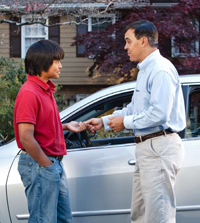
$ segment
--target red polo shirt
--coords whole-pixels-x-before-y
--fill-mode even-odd
[[[53,82],[49,81],[46,83],[40,79],[36,76],[32,76],[28,75],[28,79],[21,88],[18,94],[15,102],[14,117],[14,124],[16,140],[19,148],[24,149],[19,139],[18,123],[30,123],[34,124],[34,136],[36,140],[39,144],[43,150],[45,154],[50,155],[63,155],[67,154],[66,149],[65,141],[63,133],[62,125],[60,119],[59,113],[53,94],[55,90],[55,86]]]

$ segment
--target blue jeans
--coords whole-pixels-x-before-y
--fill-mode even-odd
[[[21,154],[19,159],[18,166],[18,170],[21,176],[22,181],[25,188],[25,193],[27,198],[28,204],[28,208],[30,216],[28,222],[29,223],[72,223],[72,214],[71,210],[69,192],[66,175],[61,162],[54,158],[49,157],[54,163],[48,167],[44,167],[40,165],[27,154]]]

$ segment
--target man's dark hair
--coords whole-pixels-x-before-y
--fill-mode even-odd
[[[146,37],[148,40],[149,44],[153,47],[158,46],[158,33],[156,28],[154,24],[153,23],[146,20],[141,20],[139,21],[133,22],[127,25],[125,29],[125,33],[126,32],[130,29],[133,29],[135,34],[135,36],[138,40],[139,39],[142,37]]]
[[[50,67],[53,63],[53,60],[60,60],[64,58],[64,52],[62,48],[56,42],[49,40],[41,40],[31,45],[28,50],[26,54],[25,61],[25,69],[27,74],[32,75],[37,75],[41,76],[41,72],[43,71],[47,72]]]

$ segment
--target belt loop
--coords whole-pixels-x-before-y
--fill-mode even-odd
[[[140,134],[139,138],[140,136],[140,140],[142,143],[142,138]]]
[[[167,134],[165,130],[164,130],[163,130],[165,137]]]

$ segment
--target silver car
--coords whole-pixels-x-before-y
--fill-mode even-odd
[[[64,165],[68,178],[74,222],[75,223],[130,223],[130,209],[132,189],[133,174],[135,162],[135,148],[134,137],[132,132],[125,130],[119,133],[109,132],[105,132],[102,128],[94,135],[88,135],[84,132],[78,134],[66,131],[64,133],[68,150],[68,154],[63,160]],[[200,75],[187,75],[181,77],[182,86],[185,100],[185,105],[187,117],[187,126],[185,130],[180,132],[185,148],[186,155],[183,166],[177,178],[176,186],[177,208],[177,223],[200,223]],[[29,217],[27,207],[27,203],[22,183],[17,170],[17,165],[19,157],[19,151],[15,140],[0,147],[0,223],[26,223]],[[135,86],[135,82],[129,82],[104,89],[82,100],[61,112],[60,116],[62,123],[68,122],[72,120],[83,121],[93,117],[100,117],[112,113],[114,110],[123,108],[131,99]]]

